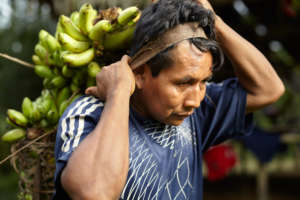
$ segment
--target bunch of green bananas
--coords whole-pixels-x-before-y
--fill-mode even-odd
[[[112,8],[105,10],[98,11],[93,8],[91,4],[86,3],[82,5],[79,11],[74,11],[69,17],[62,14],[59,18],[54,36],[45,30],[41,30],[38,35],[39,41],[35,46],[32,59],[35,65],[34,69],[36,74],[43,79],[43,89],[40,96],[33,101],[27,97],[23,98],[22,108],[22,112],[12,109],[8,109],[7,114],[7,122],[13,128],[2,136],[2,140],[8,142],[14,142],[24,138],[31,139],[37,138],[40,131],[27,131],[33,128],[44,131],[56,126],[60,117],[69,104],[82,94],[85,88],[94,85],[96,75],[101,69],[101,65],[106,64],[110,64],[105,57],[105,52],[113,53],[123,49],[127,49],[132,39],[136,24],[141,14],[140,10],[136,7],[130,7],[123,10],[120,8]]]

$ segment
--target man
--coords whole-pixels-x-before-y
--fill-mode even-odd
[[[103,68],[97,76],[97,86],[86,89],[86,95],[80,98],[67,109],[60,120],[55,151],[56,157],[56,193],[53,199],[172,199],[202,199],[202,154],[208,147],[235,136],[251,132],[251,112],[275,102],[284,92],[283,84],[270,64],[258,50],[229,27],[215,14],[208,1],[204,0],[193,1],[171,0],[160,0],[144,10],[137,27],[131,53],[134,57],[123,56],[120,61]],[[226,80],[219,84],[207,83],[214,71],[224,62],[219,43],[233,64],[237,78]]]

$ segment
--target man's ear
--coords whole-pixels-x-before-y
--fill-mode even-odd
[[[144,64],[140,66],[133,71],[133,72],[135,76],[135,81],[137,89],[142,89],[144,85],[146,78],[146,74],[148,69],[146,68],[150,67],[146,64]]]

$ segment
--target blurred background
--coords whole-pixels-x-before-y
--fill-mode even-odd
[[[235,199],[246,200],[250,199],[267,200],[300,200],[300,194],[299,188],[300,182],[300,92],[300,56],[299,52],[300,40],[300,0],[210,0],[216,12],[233,28],[262,51],[271,62],[280,76],[284,81],[286,88],[286,94],[276,103],[255,114],[256,127],[253,136],[245,138],[238,138],[209,150],[205,157],[204,171],[205,175],[204,194],[204,200]],[[85,2],[91,2],[94,7],[99,9],[117,6],[125,8],[134,4],[142,9],[149,4],[150,0],[26,0],[1,0],[0,9],[0,53],[4,53],[31,63],[31,57],[34,51],[34,47],[38,40],[38,33],[43,28],[54,35],[59,14],[69,15],[72,11],[77,10]],[[42,79],[35,75],[33,70],[0,57],[0,135],[8,130],[5,120],[7,108],[12,108],[20,110],[22,101],[25,96],[34,99],[39,96],[42,88]],[[8,161],[0,166],[0,199],[11,200],[17,199],[18,187],[18,177]],[[226,60],[224,67],[215,74],[214,81],[218,82],[234,75],[229,60]],[[0,161],[10,154],[10,145],[0,142]]]

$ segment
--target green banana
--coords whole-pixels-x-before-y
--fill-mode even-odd
[[[62,32],[64,32],[63,28],[59,22],[58,22],[56,26],[55,38],[58,39],[58,34]]]
[[[38,57],[35,53],[32,57],[32,60],[35,65],[42,65],[43,63],[39,56]]]
[[[95,53],[94,47],[89,49],[81,53],[75,54],[64,54],[63,57],[64,62],[68,64],[73,67],[77,67],[85,65],[92,61],[94,57]]]
[[[86,88],[93,86],[97,85],[96,84],[96,79],[92,77],[88,76],[86,82]]]
[[[41,60],[46,60],[49,56],[49,54],[46,48],[39,43],[35,45],[34,51],[37,56],[40,57]]]
[[[7,142],[15,142],[24,138],[25,138],[26,134],[26,131],[24,129],[16,128],[14,129],[13,129],[5,133],[2,137],[2,141]]]
[[[64,65],[62,69],[62,75],[68,78],[71,78],[74,74],[74,70],[70,69],[67,65]]]
[[[53,52],[59,49],[60,49],[60,45],[58,41],[57,41],[55,37],[54,37],[49,33],[46,31],[42,29],[41,31],[40,29],[39,35],[39,39],[42,45],[51,52]]]
[[[112,30],[112,26],[110,22],[110,21],[103,19],[96,23],[91,29],[88,36],[90,36],[88,37],[94,41],[98,41],[102,46],[105,33],[110,32]]]
[[[13,123],[7,116],[6,119],[6,123],[10,125],[11,127],[15,128],[19,128],[19,125],[18,127],[15,123],[14,125],[14,121]]]
[[[53,102],[52,98],[43,98],[41,102],[42,103],[37,104],[37,107],[39,111],[42,115],[43,116],[45,116],[48,112],[50,110],[51,106],[54,102]]]
[[[80,91],[80,87],[72,82],[70,85],[70,88],[73,93],[76,92]]]
[[[28,119],[23,115],[24,114],[16,110],[12,109],[8,109],[7,111],[7,115],[10,120],[15,124],[22,127],[26,127],[28,124]]]
[[[119,25],[124,26],[126,25],[133,20],[140,14],[140,10],[136,7],[132,6],[133,7],[129,7],[120,12],[120,13],[117,19]]]
[[[89,76],[95,78],[98,72],[99,73],[101,71],[101,67],[99,66],[97,62],[91,62],[88,66],[87,71]]]
[[[42,119],[39,123],[39,126],[43,128],[47,128],[51,125],[50,124],[46,118]]]
[[[67,99],[63,101],[59,106],[59,116],[63,116],[62,115],[67,107],[70,105],[70,101]]]
[[[78,27],[79,27],[79,12],[77,11],[75,11],[71,13],[70,18],[73,23]]]
[[[29,120],[33,123],[37,122],[41,120],[42,116],[39,110],[38,106],[39,104],[35,101],[32,103],[33,107],[33,108],[31,112],[32,112],[32,118]]]
[[[35,45],[34,51],[37,56],[39,56],[42,61],[47,65],[53,65],[54,63],[54,62],[50,57],[50,55],[48,51],[42,44],[39,43]]]
[[[105,35],[104,44],[104,49],[107,50],[113,51],[123,49],[129,46],[131,41],[132,40],[135,28],[135,25],[133,25],[126,28],[126,29],[119,32],[110,33]]]
[[[57,123],[59,119],[59,114],[57,109],[55,105],[56,104],[52,104],[52,105],[46,116],[47,121],[48,119],[49,124],[53,125]]]
[[[64,32],[68,34],[73,38],[80,41],[88,41],[88,38],[83,34],[82,33],[78,27],[74,24],[70,18],[64,15],[61,15],[59,19],[59,23],[61,24],[61,28],[62,27]]]
[[[34,70],[36,74],[42,78],[49,78],[51,79],[54,75],[54,74],[50,68],[48,66],[44,65],[35,65],[35,66]]]
[[[93,8],[91,4],[87,3],[86,3],[82,5],[79,12],[79,27],[83,33],[87,35],[93,26],[93,23],[97,16],[97,11],[94,9]]]
[[[60,75],[58,75],[53,78],[52,79],[49,84],[49,87],[52,88],[60,88],[64,87],[67,83],[67,80],[62,76]]]
[[[32,115],[33,105],[31,100],[29,99],[31,98],[26,97],[23,99],[22,106],[22,112],[27,119],[31,119],[33,117]]]
[[[58,36],[58,38],[60,42],[61,43],[63,48],[67,50],[75,53],[79,53],[84,51],[88,49],[90,45],[90,43],[86,41],[78,41],[74,39],[70,36],[67,34],[63,33],[59,33]]]
[[[56,103],[57,106],[59,107],[62,102],[68,99],[71,95],[71,90],[69,86],[65,86],[67,87],[62,88],[59,92],[57,96]]]
[[[84,71],[79,71],[77,72],[76,72],[72,79],[72,83],[73,83],[78,86],[80,87],[84,82],[85,80],[85,75]]]
[[[43,86],[48,89],[50,89],[50,86],[51,78],[44,78],[43,81]]]

